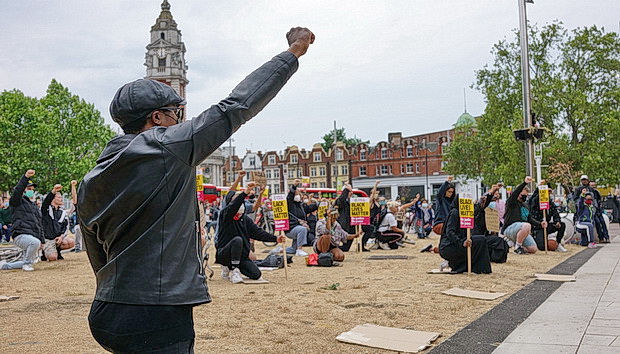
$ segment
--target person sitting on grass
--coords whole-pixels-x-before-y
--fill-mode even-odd
[[[46,196],[43,201],[41,208],[42,220],[42,225],[45,239],[45,243],[43,247],[43,254],[40,259],[43,261],[49,261],[64,260],[60,250],[72,249],[75,245],[74,239],[66,238],[69,222],[67,212],[62,208],[64,204],[63,197],[60,192],[62,188],[61,184],[56,184],[51,191]]]
[[[521,255],[537,252],[537,247],[536,242],[530,234],[533,225],[536,227],[547,228],[547,221],[540,222],[533,218],[526,203],[529,189],[526,185],[532,182],[532,178],[528,175],[522,183],[516,187],[506,202],[505,221],[502,231],[505,236],[515,244],[514,253]]]
[[[345,253],[340,249],[340,245],[353,240],[359,236],[359,234],[350,234],[342,228],[338,221],[339,213],[337,209],[333,208],[329,208],[323,218],[317,221],[316,228],[316,235],[321,235],[314,240],[313,250],[318,254],[328,252],[332,252],[334,261],[342,262],[345,258]]]
[[[397,221],[394,214],[398,212],[400,207],[399,203],[395,201],[392,201],[387,204],[388,211],[380,222],[377,232],[378,233],[376,238],[380,248],[385,250],[394,249],[398,249],[398,243],[404,238],[405,232],[397,227]]]
[[[448,265],[454,273],[462,273],[468,271],[467,254],[467,247],[472,247],[471,268],[472,273],[485,274],[489,274],[492,272],[487,242],[483,235],[472,235],[470,240],[467,239],[467,229],[460,228],[460,220],[458,202],[458,195],[456,195],[446,221],[444,225],[440,240],[439,251],[440,256],[448,262]],[[446,266],[445,261],[441,267],[442,271]]]
[[[286,238],[284,235],[278,236],[268,233],[257,226],[245,213],[245,207],[244,202],[246,197],[251,194],[256,186],[254,182],[249,182],[244,192],[238,192],[226,206],[220,212],[221,223],[219,229],[216,257],[216,263],[220,264],[222,268],[222,278],[230,280],[233,284],[242,282],[241,274],[255,280],[260,278],[262,274],[258,267],[250,258],[250,239],[271,242],[285,242]]]

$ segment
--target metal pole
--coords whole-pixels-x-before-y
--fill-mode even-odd
[[[338,174],[337,155],[337,134],[336,121],[334,121],[334,147],[333,151],[334,155],[334,159],[335,173],[334,172],[335,182],[334,187],[337,193],[338,185]]]
[[[232,152],[232,138],[233,137],[229,138],[229,166],[230,168],[229,181],[231,184],[234,180],[234,173],[233,169]]]
[[[527,27],[526,2],[532,3],[532,0],[517,0],[519,5],[520,34],[522,79],[523,111],[524,128],[529,128],[532,126],[531,115],[530,76],[529,78],[529,59],[528,44]],[[533,138],[525,141],[526,175],[531,176],[533,175],[533,163],[534,159]]]
[[[430,196],[428,178],[428,149],[425,149],[425,162],[426,170],[425,174],[426,179],[425,184],[425,198],[427,198],[427,200],[430,200]]]

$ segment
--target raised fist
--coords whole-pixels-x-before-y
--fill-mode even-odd
[[[52,190],[54,193],[60,192],[58,191],[62,190],[62,185],[58,184],[55,184]]]
[[[246,171],[239,171],[239,175],[240,177],[244,177],[246,175]]]
[[[256,183],[253,181],[249,181],[251,182],[248,182],[246,189],[246,194],[253,190],[256,186]]]
[[[448,182],[452,182],[453,180],[453,176],[448,176],[447,179]]]
[[[72,180],[71,183],[72,186],[76,186],[78,182],[76,181],[78,180]]]
[[[531,176],[526,176],[524,180],[524,182],[529,184],[529,182],[530,184],[533,180]]]
[[[35,170],[31,169],[30,169],[26,171],[25,176],[25,177],[29,178],[35,175]]]
[[[315,36],[309,29],[300,27],[295,27],[290,29],[290,30],[286,35],[287,40],[290,47],[288,51],[294,54],[298,58],[305,54],[310,44],[314,43]]]

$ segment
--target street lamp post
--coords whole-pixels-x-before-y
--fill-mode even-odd
[[[518,0],[519,10],[521,57],[522,78],[523,112],[524,128],[527,129],[532,126],[531,107],[531,100],[529,68],[529,58],[528,45],[527,26],[526,3],[533,3],[533,0]],[[534,148],[533,143],[533,137],[525,140],[526,168],[526,175],[531,176],[533,175]]]

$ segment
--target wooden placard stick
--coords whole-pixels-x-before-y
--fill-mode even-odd
[[[544,231],[544,240],[545,250],[545,254],[548,254],[548,238],[547,229],[545,226]],[[546,221],[546,209],[543,209],[543,221]]]
[[[467,248],[467,262],[468,272],[468,276],[471,275],[472,264],[471,253],[471,229],[468,228],[467,231],[467,241],[469,241],[468,244],[469,244]]]
[[[286,249],[286,241],[283,241],[282,244],[283,258],[285,273],[285,280],[288,280],[288,271],[287,269],[288,265]],[[280,235],[282,235],[285,233],[282,231],[280,231]]]
[[[356,234],[358,235],[357,240],[357,251],[358,253],[362,251],[363,244],[362,246],[362,244],[360,235],[361,231],[361,225],[356,225]]]

